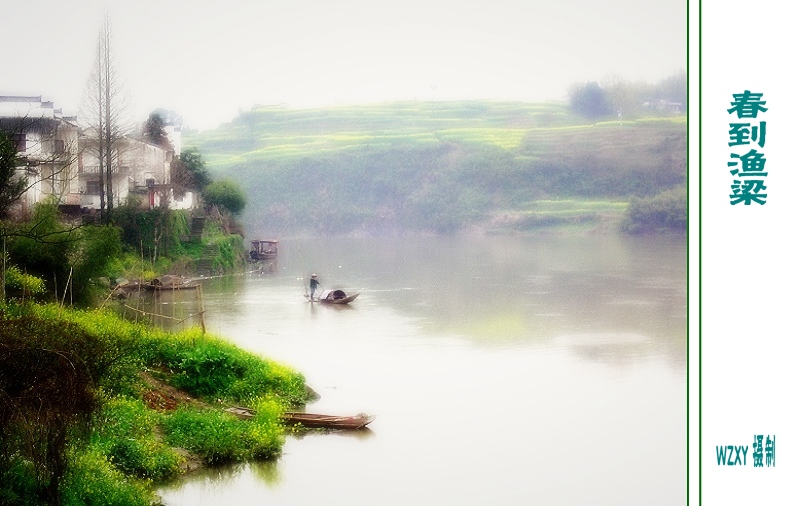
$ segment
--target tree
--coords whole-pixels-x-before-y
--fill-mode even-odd
[[[12,228],[6,230],[6,247],[11,263],[23,269],[27,273],[39,276],[47,280],[54,280],[64,286],[69,276],[69,257],[77,238],[77,229],[62,222],[57,206],[53,201],[35,205],[32,214],[29,220],[17,224]],[[50,286],[55,290],[56,286]]]
[[[625,80],[620,75],[607,75],[603,81],[602,88],[605,92],[609,106],[613,114],[619,114],[621,118],[630,118],[635,116],[641,111],[641,105],[643,101],[637,92],[642,86],[641,84],[634,84]]]
[[[196,147],[185,149],[178,158],[174,158],[171,163],[170,172],[170,179],[175,196],[182,196],[188,191],[194,191],[199,194],[210,184],[211,180],[207,170],[205,162]]]
[[[96,58],[87,87],[84,119],[87,121],[86,130],[89,149],[97,156],[100,187],[100,213],[103,221],[110,223],[114,202],[113,173],[119,157],[119,152],[123,138],[128,130],[124,125],[124,120],[126,109],[121,86],[111,47],[111,25],[107,15],[99,33]]]
[[[246,205],[246,198],[244,192],[238,184],[230,180],[225,180],[215,181],[208,185],[204,192],[205,203],[209,206],[216,206],[224,209],[234,215],[239,215],[244,209]]]
[[[25,316],[16,318],[0,318],[0,434],[0,503],[62,505],[61,486],[67,474],[68,452],[70,445],[85,439],[89,434],[94,410],[97,404],[94,387],[98,380],[108,373],[109,367],[102,363],[108,347],[100,340],[73,324],[63,322],[57,323],[36,317]]]
[[[15,145],[4,131],[0,130],[0,220],[6,217],[9,209],[24,193],[28,187],[28,183],[27,178],[21,177],[17,172],[17,167],[21,166],[22,164]]]
[[[569,93],[570,101],[571,106],[575,112],[585,117],[593,119],[611,115],[613,111],[609,99],[605,90],[596,82],[588,82],[584,85],[573,86]]]
[[[142,132],[145,140],[153,144],[169,149],[173,149],[170,141],[165,129],[165,119],[157,112],[152,112],[145,124]]]
[[[211,178],[206,167],[206,163],[203,159],[201,154],[196,147],[190,147],[183,151],[180,156],[180,161],[184,164],[186,168],[192,175],[192,188],[202,192],[211,182]]]
[[[671,76],[660,81],[656,86],[656,92],[661,99],[681,104],[681,111],[685,113],[688,95],[687,90],[688,83],[686,71],[681,70]]]
[[[98,292],[107,290],[99,283],[95,282],[102,277],[112,278],[113,274],[113,263],[122,253],[121,229],[113,225],[89,225],[81,228],[77,236],[77,240],[69,256],[71,273],[71,285],[69,298],[65,297],[66,291],[62,293],[62,302],[89,304],[95,301],[94,297]]]

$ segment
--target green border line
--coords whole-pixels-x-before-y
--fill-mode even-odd
[[[701,296],[702,290],[702,239],[702,165],[701,161],[702,151],[702,144],[701,140],[702,134],[702,52],[702,0],[698,0],[698,10],[697,14],[698,24],[697,42],[698,46],[697,56],[698,68],[697,94],[698,108],[698,139],[697,153],[698,175],[697,179],[698,191],[698,234],[697,239],[698,243],[697,262],[698,304],[697,308],[698,332],[698,400],[697,404],[698,414],[698,457],[697,461],[698,469],[697,475],[698,483],[698,505],[702,505],[702,380],[702,300]]]

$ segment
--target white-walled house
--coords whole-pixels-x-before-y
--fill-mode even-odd
[[[137,197],[142,207],[151,208],[160,206],[171,195],[170,178],[170,167],[173,157],[173,151],[132,137],[124,137],[118,141],[113,152],[112,169],[111,174],[112,180],[113,206],[118,206],[126,202],[129,197]],[[81,207],[100,210],[101,176],[101,165],[98,159],[98,151],[94,146],[94,140],[88,137],[82,137],[79,167],[81,195]],[[105,171],[102,178],[105,185]]]
[[[23,164],[17,170],[19,175],[28,179],[30,186],[21,199],[18,207],[23,211],[53,195],[57,197],[60,205],[76,210],[100,210],[101,165],[95,139],[81,131],[76,118],[62,117],[61,110],[53,108],[53,103],[42,101],[40,96],[0,96],[0,130],[7,132],[15,144]],[[114,207],[124,203],[128,197],[137,197],[142,208],[152,208],[167,205],[172,209],[189,209],[195,207],[194,196],[190,191],[180,196],[174,196],[170,178],[170,167],[177,152],[127,135],[118,141],[112,153],[112,190]],[[180,146],[180,127],[168,131],[171,142]]]
[[[22,164],[17,169],[18,176],[26,178],[30,186],[18,204],[19,209],[24,212],[34,204],[52,195],[56,196],[61,204],[72,205],[79,204],[78,158],[80,131],[75,118],[62,117],[60,109],[54,109],[52,102],[43,102],[40,97],[0,96],[0,129],[7,133],[16,147]]]

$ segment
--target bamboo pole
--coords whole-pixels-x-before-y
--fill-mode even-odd
[[[67,283],[65,287],[64,294],[62,297],[61,306],[63,309],[68,288],[69,288],[71,282],[71,278],[73,273],[73,269],[71,266],[70,270],[69,277],[68,275]]]
[[[176,321],[178,323],[182,323],[196,316],[196,314],[191,314],[184,318],[173,317],[155,313],[150,313],[123,303],[123,307],[124,307],[142,315],[153,317],[158,317]]]
[[[206,332],[204,316],[205,313],[203,296],[202,289],[202,284],[198,284],[196,290],[199,298],[200,308],[200,313],[199,311],[201,329],[203,336]]]

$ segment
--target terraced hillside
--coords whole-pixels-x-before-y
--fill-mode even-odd
[[[572,114],[565,103],[540,104],[478,101],[474,102],[407,102],[366,106],[300,110],[275,107],[256,107],[214,130],[187,134],[184,144],[198,146],[214,176],[235,179],[246,189],[249,204],[244,217],[247,228],[258,234],[273,235],[290,231],[335,234],[351,233],[456,232],[498,222],[498,217],[530,212],[541,201],[563,200],[573,202],[606,200],[620,216],[629,197],[651,195],[686,184],[686,116],[667,116],[591,123]],[[541,227],[541,221],[533,219],[528,226]]]

